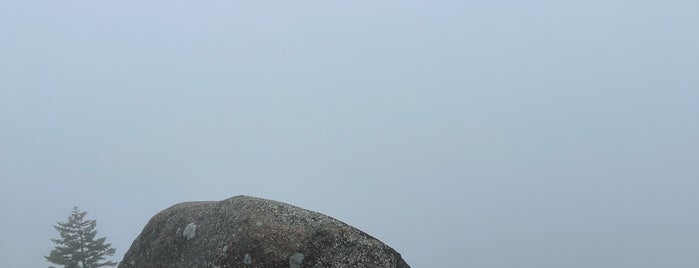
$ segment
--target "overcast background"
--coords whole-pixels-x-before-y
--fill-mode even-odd
[[[113,259],[119,260],[152,215],[175,203],[194,200],[219,200],[242,194],[274,199],[328,214],[366,231],[398,250],[413,267],[635,267],[699,267],[699,15],[699,1],[175,1],[41,1],[3,0],[0,9],[0,268],[48,267],[42,257],[52,249],[53,223],[66,219],[74,205],[91,212],[87,216],[98,220],[98,231],[119,250]]]

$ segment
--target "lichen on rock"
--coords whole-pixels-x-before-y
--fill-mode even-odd
[[[187,238],[187,240],[189,240],[195,237],[196,233],[196,228],[197,226],[193,223],[189,223],[185,228],[183,232],[183,236]]]
[[[300,268],[303,260],[304,259],[304,255],[301,253],[297,253],[299,252],[292,254],[289,259],[289,267],[292,268]]]

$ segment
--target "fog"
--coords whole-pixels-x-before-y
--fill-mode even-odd
[[[0,212],[0,267],[48,267],[43,258],[54,247],[49,238],[59,237],[52,225],[66,219],[75,204],[97,220],[97,230],[118,250],[113,259],[118,262],[152,215],[176,203],[197,200],[221,200],[241,193],[285,202],[332,216],[365,231],[396,249],[412,267],[572,267],[699,267],[699,15],[698,1],[449,1],[32,1],[6,0],[0,3]]]

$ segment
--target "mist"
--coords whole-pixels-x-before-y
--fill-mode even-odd
[[[151,216],[175,203],[198,200],[220,200],[242,194],[282,201],[329,215],[361,229],[396,249],[412,267],[638,267],[699,267],[699,123],[699,1],[292,1],[7,1],[0,4],[0,208],[1,212],[0,267],[48,267],[43,257],[53,248],[50,238],[58,237],[52,225],[67,218],[74,205],[89,212],[87,217],[97,219],[97,231],[118,250],[113,259],[119,261]]]

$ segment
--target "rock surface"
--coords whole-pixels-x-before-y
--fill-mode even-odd
[[[157,268],[161,267],[176,268],[215,267],[221,268],[236,267],[283,267],[296,268],[307,267],[311,268],[330,267],[381,267],[410,268],[395,250],[367,234],[338,220],[325,215],[280,202],[247,196],[237,196],[218,202],[188,202],[175,205],[155,215],[136,239],[117,268]]]

